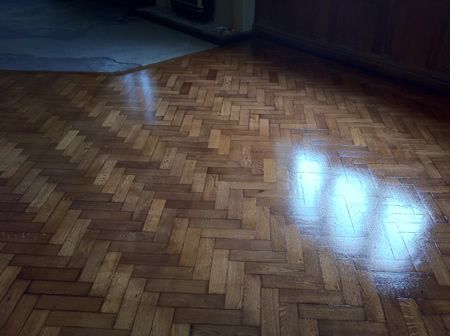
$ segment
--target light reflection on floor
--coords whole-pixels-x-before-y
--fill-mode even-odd
[[[126,96],[125,99],[127,103],[127,109],[131,110],[127,113],[132,117],[141,119],[141,120],[150,124],[155,121],[155,108],[154,85],[150,71],[140,71],[126,74],[120,77],[120,81],[121,85],[118,91],[121,94]]]
[[[310,150],[300,149],[295,151],[291,161],[288,165],[290,192],[290,217],[300,228],[304,234],[317,240],[339,256],[351,258],[373,272],[379,272],[392,278],[395,286],[409,287],[408,281],[412,281],[406,272],[412,272],[424,262],[426,244],[431,226],[431,220],[428,210],[413,189],[375,177],[368,169],[363,169],[333,166],[326,155]]]

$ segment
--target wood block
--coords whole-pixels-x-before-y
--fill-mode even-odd
[[[225,294],[226,281],[227,277],[228,259],[229,254],[228,250],[214,250],[212,262],[210,279],[209,284],[209,288],[208,292],[211,294]]]

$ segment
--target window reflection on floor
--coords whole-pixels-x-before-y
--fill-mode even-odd
[[[420,265],[431,221],[427,208],[421,201],[414,189],[374,176],[369,170],[332,165],[325,154],[310,150],[301,149],[294,152],[291,161],[288,165],[290,192],[290,216],[305,235],[319,241],[340,256],[349,257],[373,271],[386,272],[401,272],[407,270],[412,270]]]

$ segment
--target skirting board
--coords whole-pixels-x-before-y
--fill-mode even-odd
[[[166,12],[162,10],[152,7],[148,7],[144,8],[139,8],[135,10],[136,15],[154,22],[185,33],[218,45],[224,45],[236,42],[250,38],[252,36],[252,32],[235,32],[225,35],[214,33],[207,29],[204,28],[208,26],[207,24],[199,24],[183,18],[177,17],[175,14]]]
[[[255,36],[272,40],[284,43],[290,46],[295,47],[319,56],[335,60],[355,66],[390,77],[411,82],[419,86],[424,87],[447,94],[450,93],[450,74],[441,72],[420,70],[408,68],[385,59],[371,54],[359,53],[344,47],[336,45],[323,43],[311,40],[255,24],[254,29]]]

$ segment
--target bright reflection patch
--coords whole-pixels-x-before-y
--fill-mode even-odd
[[[139,71],[139,72],[127,74],[121,77],[120,76],[122,88],[120,88],[121,94],[126,94],[127,108],[142,112],[141,117],[146,121],[154,121],[155,117],[152,111],[155,99],[154,96],[151,75],[145,71]]]
[[[289,168],[291,194],[290,215],[306,234],[316,237],[339,255],[365,260],[368,268],[383,272],[401,272],[421,262],[422,253],[431,221],[427,210],[412,189],[403,188],[399,185],[390,184],[375,177],[366,169],[362,170],[338,166],[334,167],[324,154],[306,150],[299,150],[293,155],[292,164]]]

